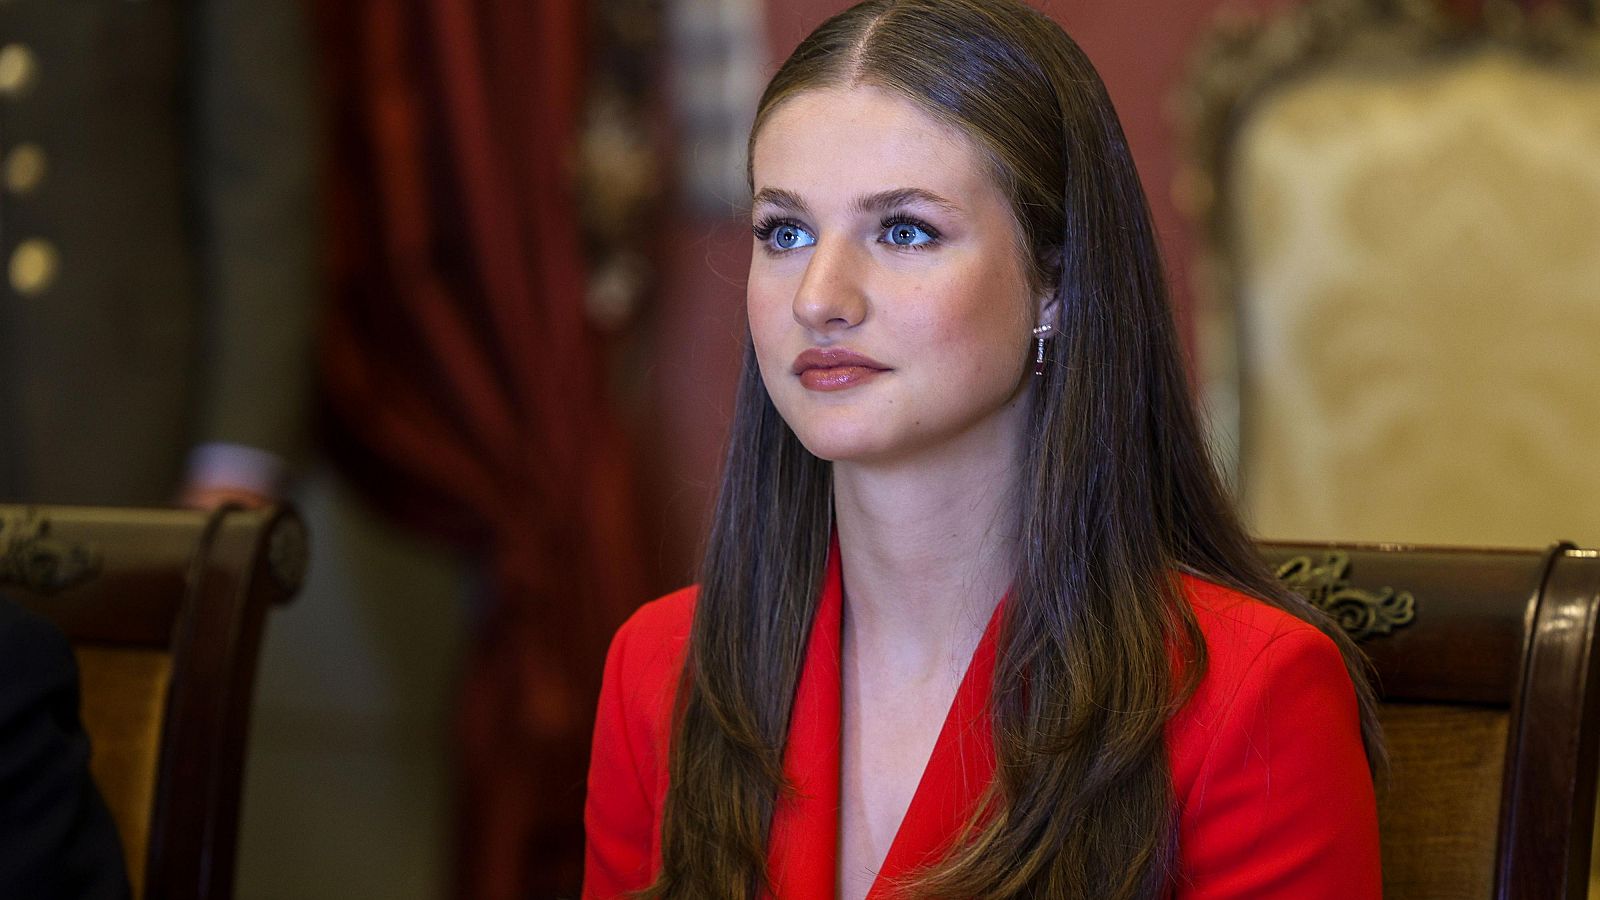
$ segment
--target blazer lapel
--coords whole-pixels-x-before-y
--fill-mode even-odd
[[[915,875],[917,871],[938,861],[961,833],[995,775],[995,761],[990,714],[990,699],[1002,602],[996,608],[970,662],[916,790],[867,900],[889,900],[899,895],[898,884]]]
[[[836,896],[839,795],[840,789],[842,574],[836,534],[830,550],[819,602],[799,680],[784,760],[784,772],[793,792],[779,797],[769,838],[768,865],[774,897],[784,900],[830,900]],[[989,712],[989,703],[1002,602],[997,607],[967,669],[916,790],[867,900],[892,900],[897,883],[939,859],[967,822],[993,777],[995,764]]]
[[[835,896],[840,785],[842,586],[840,558],[836,535],[831,544],[820,598],[796,692],[784,762],[785,775],[794,792],[779,797],[769,838],[768,863],[774,895],[782,900],[828,900]]]

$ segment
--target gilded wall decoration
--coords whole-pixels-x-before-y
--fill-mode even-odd
[[[632,322],[655,280],[654,243],[640,239],[640,227],[657,217],[666,195],[659,107],[662,99],[653,89],[662,62],[660,51],[663,13],[657,0],[601,0],[591,6],[592,59],[576,166],[584,240],[589,271],[585,309],[592,324],[616,332]]]

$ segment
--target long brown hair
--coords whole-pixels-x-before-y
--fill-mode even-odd
[[[1102,83],[1078,46],[1047,17],[1012,0],[868,0],[830,19],[804,40],[774,76],[761,101],[751,141],[777,106],[803,90],[865,84],[897,92],[934,117],[962,129],[985,153],[1026,239],[1034,281],[1060,301],[1046,372],[1034,388],[1024,469],[1018,473],[1020,540],[1011,601],[1005,606],[993,690],[997,774],[980,811],[951,855],[917,877],[913,893],[944,897],[1132,898],[1157,895],[1168,885],[1176,861],[1176,814],[1164,739],[1166,726],[1205,672],[1205,644],[1175,575],[1183,570],[1243,590],[1323,629],[1342,647],[1361,704],[1370,755],[1379,755],[1372,694],[1352,644],[1322,613],[1275,583],[1256,556],[1208,460],[1187,384],[1148,208],[1122,130]],[[830,464],[808,453],[777,413],[747,346],[722,483],[706,552],[671,750],[661,872],[647,894],[673,898],[745,898],[766,888],[767,831],[784,787],[782,763],[791,709],[826,556],[831,522]]]

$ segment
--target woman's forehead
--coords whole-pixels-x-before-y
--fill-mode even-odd
[[[812,89],[787,98],[766,116],[752,146],[752,178],[757,197],[780,191],[812,203],[854,202],[857,198],[890,190],[914,187],[961,205],[997,191],[985,157],[963,131],[936,118],[905,97],[872,85]]]

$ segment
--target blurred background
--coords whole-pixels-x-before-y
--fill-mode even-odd
[[[637,604],[692,580],[718,468],[743,334],[743,282],[750,252],[743,157],[750,113],[777,61],[842,2],[742,0],[283,0],[10,0],[0,4],[0,243],[8,269],[0,322],[0,501],[115,504],[294,501],[311,524],[313,569],[302,597],[268,622],[248,763],[237,890],[241,898],[575,897],[588,729],[607,638]],[[1600,537],[1600,48],[1594,3],[1425,0],[1049,0],[1040,4],[1089,52],[1117,104],[1148,192],[1215,447],[1253,525],[1267,537],[1538,546]]]

